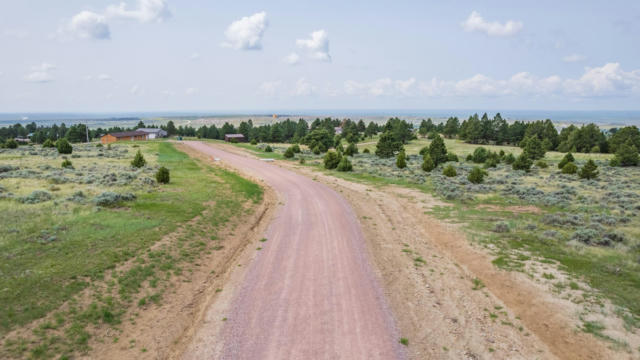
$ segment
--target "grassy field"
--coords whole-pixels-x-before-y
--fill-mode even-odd
[[[0,172],[0,210],[4,216],[0,218],[0,250],[3,260],[0,264],[0,334],[3,338],[11,331],[39,319],[47,319],[33,331],[34,338],[10,337],[5,341],[4,356],[52,357],[86,350],[93,326],[117,326],[127,309],[140,299],[141,289],[150,287],[148,301],[159,301],[170,277],[178,275],[203,252],[217,246],[215,233],[233,217],[245,213],[247,204],[259,202],[262,196],[262,188],[230,172],[207,166],[192,159],[166,142],[133,143],[119,143],[109,150],[91,145],[75,145],[72,160],[75,169],[60,169],[61,158],[55,151],[25,147],[0,153],[0,163],[7,171]],[[156,251],[149,251],[151,246],[166,235],[175,232],[185,223],[199,215],[202,219],[186,231],[181,231],[172,244]],[[135,200],[100,205],[101,194],[108,191],[118,194],[135,194]],[[159,165],[171,169],[171,184],[157,186],[153,180],[153,174]],[[129,164],[138,148],[144,154],[148,164],[142,169],[134,171]],[[36,190],[50,194],[36,203],[25,200]],[[79,301],[77,295],[88,292],[91,302]],[[205,236],[211,240],[205,243],[200,240]]]

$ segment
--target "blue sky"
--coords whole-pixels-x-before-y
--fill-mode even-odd
[[[0,112],[25,111],[248,111],[278,109],[436,109],[451,108],[616,110],[640,110],[640,1],[393,1],[286,1],[252,2],[181,0],[88,0],[42,1],[2,1],[0,9]]]

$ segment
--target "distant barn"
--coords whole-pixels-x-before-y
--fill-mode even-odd
[[[238,142],[245,142],[246,140],[245,136],[242,134],[226,134],[224,138],[225,141],[229,142],[233,141]]]
[[[149,134],[145,132],[141,131],[127,131],[125,132],[109,133],[101,137],[101,144],[108,144],[113,143],[119,141],[143,141],[149,139]]]

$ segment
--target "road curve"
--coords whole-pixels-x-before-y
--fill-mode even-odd
[[[212,145],[199,142],[185,142],[192,148],[264,181],[277,192],[284,201],[268,230],[263,248],[249,266],[242,285],[235,292],[220,339],[211,339],[211,345],[222,340],[221,351],[217,354],[207,351],[207,344],[198,346],[199,358],[249,359],[402,359],[406,357],[390,312],[367,257],[364,238],[355,214],[344,198],[328,187],[296,173],[262,161],[224,151]]]

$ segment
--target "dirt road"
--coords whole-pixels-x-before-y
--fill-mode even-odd
[[[189,146],[245,173],[263,180],[278,193],[283,203],[267,232],[265,241],[247,270],[243,283],[235,292],[220,335],[213,333],[214,327],[203,326],[198,332],[193,343],[184,354],[185,358],[260,359],[382,359],[405,358],[405,353],[388,307],[368,259],[363,233],[352,209],[343,197],[325,185],[293,172],[262,161],[230,153],[200,142],[189,142]]]

